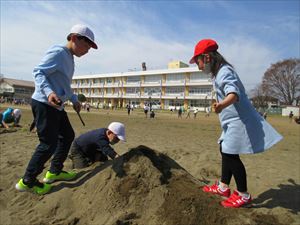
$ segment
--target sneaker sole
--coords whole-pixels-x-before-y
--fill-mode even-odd
[[[222,205],[220,201],[220,205],[224,207],[225,208],[251,208],[253,206],[252,203],[248,203],[243,205],[239,207],[235,207],[227,206]]]
[[[30,192],[30,189],[24,189],[19,186],[18,183],[15,185],[16,190],[20,191],[21,192],[26,192],[26,191]]]
[[[67,179],[53,179],[43,178],[43,182],[49,184],[50,184],[57,181],[70,181],[74,179],[75,179],[76,175],[75,177]]]
[[[219,196],[224,199],[227,199],[231,196],[229,195],[230,196],[225,196],[218,193],[213,192],[205,191],[200,187],[200,190],[201,188],[203,192],[209,194]]]
[[[39,196],[47,194],[50,190],[47,192],[42,194],[40,193],[35,192],[32,188],[26,189],[24,189],[20,188],[18,184],[16,184],[15,187],[17,191],[22,192],[26,192],[34,194],[39,195]]]

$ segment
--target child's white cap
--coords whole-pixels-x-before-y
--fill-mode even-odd
[[[126,141],[125,134],[125,128],[124,124],[123,124],[119,122],[113,122],[109,124],[108,129],[114,133],[120,140],[125,142]]]
[[[73,33],[78,34],[87,38],[91,41],[92,45],[91,47],[95,49],[98,49],[98,47],[96,43],[95,42],[94,38],[94,34],[91,29],[86,26],[87,25],[78,24],[76,25],[75,25],[71,28],[70,33]]]
[[[21,110],[19,109],[14,109],[13,113],[16,118],[18,118],[21,114]]]

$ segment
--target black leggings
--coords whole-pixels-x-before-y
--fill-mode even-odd
[[[220,151],[222,158],[222,169],[221,182],[226,184],[229,185],[233,174],[237,186],[237,190],[240,192],[247,192],[247,184],[246,171],[244,165],[241,160],[238,154],[227,154],[222,152],[222,148],[220,143]]]

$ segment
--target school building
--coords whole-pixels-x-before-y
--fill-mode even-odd
[[[182,106],[186,109],[188,106],[192,109],[198,108],[200,110],[205,110],[205,108],[210,106],[213,99],[213,91],[212,82],[210,76],[202,72],[196,67],[188,67],[188,65],[179,61],[175,61],[168,64],[168,69],[152,70],[147,70],[143,62],[143,70],[126,72],[88,75],[84,75],[74,76],[72,82],[72,88],[75,94],[84,94],[89,103],[100,108],[107,107],[124,107],[128,104],[137,108],[142,107],[146,104],[151,104],[152,108],[166,109],[170,110],[176,107]]]
[[[0,77],[0,96],[1,102],[9,102],[19,104],[26,104],[31,102],[31,97],[34,91],[35,87],[34,82],[30,81],[21,80],[15,79],[5,78],[1,76]]]

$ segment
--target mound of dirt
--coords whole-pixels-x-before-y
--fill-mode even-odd
[[[221,199],[217,196],[211,196],[202,192],[199,187],[203,185],[172,159],[163,154],[144,146],[138,146],[115,160],[96,165],[92,168],[80,171],[77,179],[71,182],[61,182],[55,183],[52,192],[44,196],[38,196],[28,193],[19,193],[9,204],[10,212],[6,216],[6,224],[24,224],[37,225],[50,224],[87,225],[91,224],[104,225],[192,225],[200,224],[205,225],[235,224],[256,225],[279,224],[275,217],[268,215],[257,215],[249,209],[226,209],[218,205]]]

